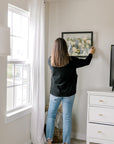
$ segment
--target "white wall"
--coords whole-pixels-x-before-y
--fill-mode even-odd
[[[96,52],[94,57],[91,63],[88,67],[83,67],[85,68],[78,69],[78,84],[76,97],[73,108],[73,126],[72,128],[73,136],[79,138],[84,139],[86,135],[86,116],[87,90],[92,90],[103,88],[109,88],[109,76],[110,54],[110,50],[111,44],[114,44],[114,15],[113,17],[114,11],[114,0],[60,0],[50,0],[46,6],[47,22],[46,26],[48,29],[46,32],[46,66],[46,102],[47,104],[49,99],[50,79],[50,72],[49,68],[47,64],[47,59],[48,57],[51,53],[51,49],[53,45],[54,40],[58,37],[61,36],[61,32],[76,31],[93,31],[94,33],[94,45],[96,48]]]
[[[11,122],[7,124],[5,123],[5,119],[6,101],[6,80],[7,76],[6,75],[7,61],[6,57],[0,57],[0,144],[27,144],[26,142],[30,140],[30,115],[27,115],[17,120]],[[5,26],[7,26],[7,10],[8,2],[15,5],[25,9],[26,10],[28,10],[29,2],[29,0],[8,0],[10,1],[4,0],[0,0],[0,25]]]

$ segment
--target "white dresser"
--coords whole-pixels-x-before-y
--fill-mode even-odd
[[[87,114],[87,136],[86,138],[87,142],[86,144],[94,143],[101,144],[114,144],[114,92],[108,91],[110,92],[102,92],[92,91],[88,91],[88,97]]]

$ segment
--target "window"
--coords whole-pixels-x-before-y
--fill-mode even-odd
[[[31,104],[30,87],[30,72],[29,53],[29,12],[26,11],[9,4],[8,7],[8,25],[10,28],[10,39],[11,43],[10,46],[11,50],[11,54],[12,55],[8,56],[7,73],[7,111],[9,112],[14,111],[21,108],[25,107]]]

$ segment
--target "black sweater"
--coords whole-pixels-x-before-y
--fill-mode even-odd
[[[71,55],[71,60],[69,60],[69,64],[65,65],[67,66],[61,67],[55,67],[51,66],[51,61],[49,56],[48,63],[49,64],[51,71],[51,83],[50,94],[54,95],[55,96],[62,97],[66,97],[74,95],[76,93],[77,79],[77,75],[76,68],[79,68],[90,64],[92,58],[92,54],[89,54],[86,59],[80,59],[76,57],[72,57]]]

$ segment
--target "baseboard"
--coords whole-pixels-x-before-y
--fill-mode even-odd
[[[73,133],[72,131],[71,136],[71,138],[73,138],[81,140],[86,140],[86,136],[83,134],[77,133]]]

